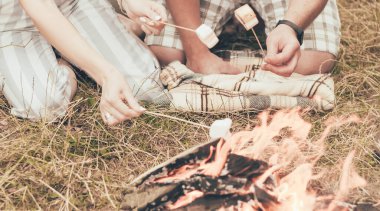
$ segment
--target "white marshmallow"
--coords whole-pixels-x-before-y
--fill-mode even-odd
[[[203,43],[209,48],[211,48],[215,46],[219,41],[218,37],[217,36],[213,30],[208,26],[204,24],[200,25],[195,31],[197,35],[202,42]]]
[[[251,29],[259,23],[259,22],[255,13],[251,7],[247,4],[244,5],[236,10],[235,10],[234,14],[238,21],[244,26],[246,30],[250,30]]]
[[[232,120],[228,118],[221,120],[217,120],[213,123],[212,124],[209,131],[211,139],[225,138],[226,137],[230,134],[230,129],[232,125]]]

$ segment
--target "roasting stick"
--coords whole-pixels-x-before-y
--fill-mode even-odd
[[[181,26],[177,25],[162,21],[163,20],[154,20],[152,21],[156,22],[173,27],[184,30],[192,32],[197,33],[196,30]],[[251,28],[252,31],[259,46],[263,55],[264,56],[265,56],[265,52],[257,35],[254,29],[255,28]],[[141,18],[142,22],[146,22],[146,19],[142,19]]]
[[[265,52],[257,35],[253,27],[260,23],[253,9],[247,4],[246,4],[241,7],[237,9],[236,9],[234,13],[237,20],[244,26],[247,31],[250,30],[252,31],[264,57],[265,56]]]
[[[209,49],[213,48],[219,41],[219,40],[212,28],[204,24],[201,24],[197,29],[193,29],[186,27],[181,26],[166,22],[160,19],[162,18],[158,16],[153,20],[145,17],[141,17],[140,20],[142,23],[150,25],[150,23],[159,23],[176,28],[184,30],[189,31],[196,34],[202,43],[206,45]]]
[[[152,20],[145,17],[141,17],[140,20],[143,23],[148,23],[150,22],[159,23],[170,26],[180,29],[181,29],[192,32],[196,33],[196,30],[189,28],[173,24],[166,22],[161,20],[161,17],[158,16],[155,20]]]
[[[257,35],[254,29],[252,27],[252,31],[260,48],[264,58],[265,54],[265,52],[261,44],[260,40],[259,40]]]
[[[170,26],[180,29],[193,32],[195,33],[196,31],[192,29],[185,27],[177,25],[162,21],[157,21],[160,23]]]
[[[199,123],[197,123],[190,121],[175,117],[163,114],[153,112],[149,111],[145,111],[144,113],[149,115],[159,117],[163,117],[168,119],[180,121],[186,123],[197,126],[207,129],[210,129],[210,127]]]

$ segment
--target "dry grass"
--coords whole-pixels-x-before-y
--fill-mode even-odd
[[[106,127],[102,122],[97,110],[99,95],[92,84],[82,84],[72,108],[64,121],[53,125],[47,125],[17,119],[9,115],[9,108],[4,99],[0,98],[0,209],[97,209],[118,208],[122,192],[131,180],[141,173],[180,152],[207,139],[207,130],[175,122],[170,120],[146,116],[113,128]],[[311,137],[319,134],[323,128],[323,121],[332,116],[357,114],[365,121],[361,124],[348,125],[334,131],[327,141],[327,153],[318,164],[318,168],[329,170],[322,181],[314,185],[324,192],[328,192],[337,188],[339,171],[335,168],[353,148],[357,151],[355,162],[360,174],[368,180],[369,184],[365,189],[354,190],[351,201],[380,201],[380,113],[380,3],[376,1],[356,1],[340,0],[340,11],[343,24],[342,55],[335,70],[337,106],[331,113],[310,113],[305,117],[315,125]],[[234,130],[243,129],[247,124],[256,124],[255,113],[234,113],[218,115],[201,115],[189,113],[179,113],[151,107],[152,110],[198,122],[208,124],[217,118],[228,116],[234,119]]]

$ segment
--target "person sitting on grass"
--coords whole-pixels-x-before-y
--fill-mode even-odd
[[[113,125],[134,117],[141,115],[144,111],[134,96],[137,92],[145,93],[142,98],[148,100],[163,91],[156,83],[154,78],[159,67],[158,63],[148,47],[133,34],[125,29],[118,19],[116,13],[109,2],[104,0],[19,0],[2,0],[0,4],[0,75],[5,78],[0,87],[11,107],[11,113],[18,117],[39,120],[43,119],[51,121],[64,116],[75,93],[77,85],[75,75],[67,62],[57,59],[55,52],[80,69],[84,71],[102,87],[100,110],[103,119],[108,125]],[[166,21],[166,12],[163,6],[148,0],[124,0],[129,9],[129,16],[154,18],[159,16]],[[151,31],[158,31],[163,28],[160,24],[150,27],[144,25],[144,29]]]
[[[289,76],[294,72],[306,75],[318,73],[325,73],[331,71],[334,65],[334,61],[338,53],[340,40],[340,23],[336,0],[242,0],[235,1],[231,0],[166,0],[166,6],[170,13],[169,22],[182,26],[195,29],[203,23],[213,28],[217,34],[221,32],[223,26],[231,17],[235,9],[243,4],[250,3],[255,9],[265,22],[267,37],[267,54],[262,69],[270,71],[283,76]],[[146,41],[163,66],[175,60],[179,60],[195,72],[206,74],[218,73],[233,74],[240,73],[237,69],[210,52],[208,48],[202,43],[194,33],[183,30],[178,30],[170,26],[166,26],[159,36],[151,35],[146,38]],[[159,2],[165,4],[165,0],[155,0]],[[304,29],[304,40],[301,36]]]

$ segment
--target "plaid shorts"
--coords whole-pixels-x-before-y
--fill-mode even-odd
[[[224,26],[230,19],[233,15],[234,10],[246,3],[250,3],[259,14],[265,23],[265,31],[267,35],[274,29],[278,21],[284,18],[287,6],[287,0],[200,0],[201,6],[201,16],[203,23],[212,27],[218,35],[220,34]],[[314,50],[328,52],[336,56],[339,52],[340,36],[340,20],[336,0],[329,0],[326,6],[319,16],[314,21],[305,31],[304,38],[304,42],[300,49],[309,50]],[[149,45],[157,45],[179,49],[183,49],[178,32],[174,27],[166,26],[160,35],[155,35],[147,36],[145,42]],[[165,5],[165,0],[154,0],[164,5]],[[169,22],[173,24],[173,19],[169,15]]]

